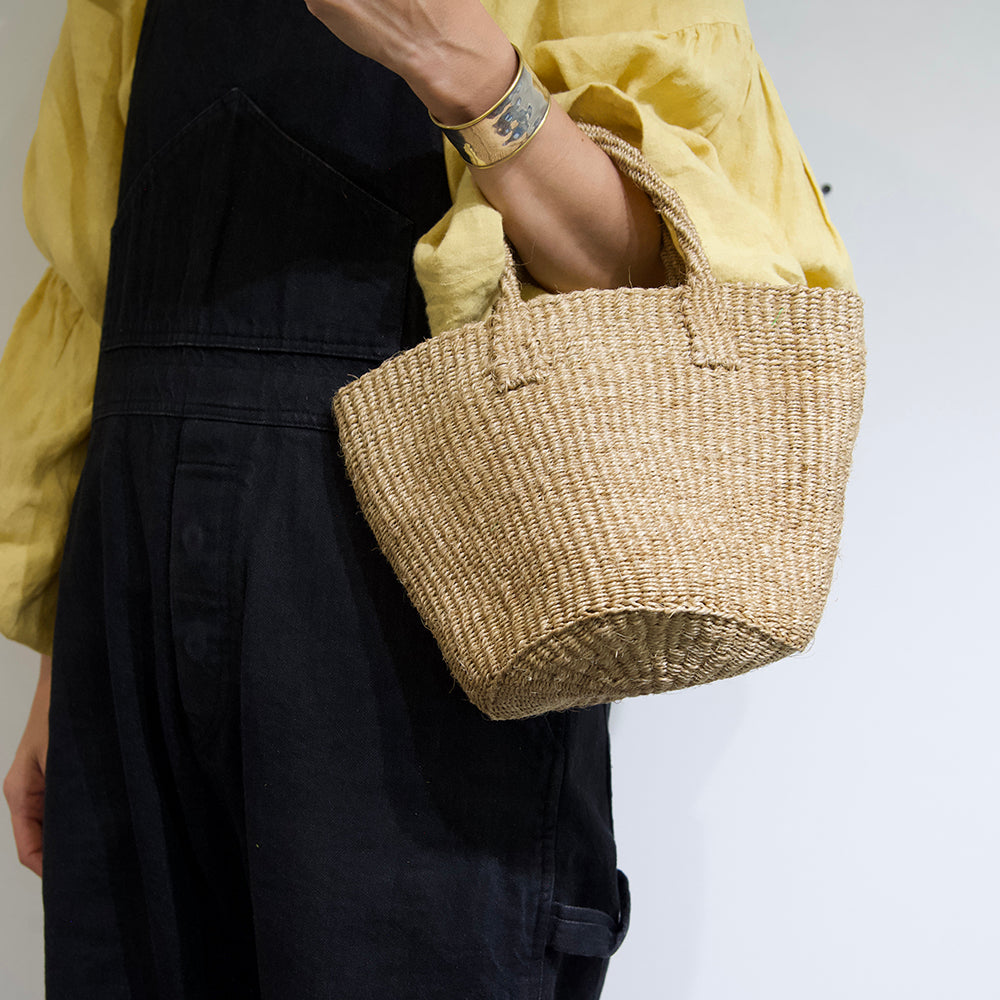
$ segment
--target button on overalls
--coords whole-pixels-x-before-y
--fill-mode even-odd
[[[628,884],[615,867],[606,706],[509,722],[491,722],[467,701],[373,538],[346,478],[329,404],[339,386],[429,334],[410,260],[415,240],[448,209],[441,137],[403,80],[343,46],[296,0],[149,0],[131,95],[88,454],[73,504],[61,570],[54,650],[44,831],[46,979],[49,1000],[418,1000],[587,1000],[599,995],[609,959],[628,927]]]

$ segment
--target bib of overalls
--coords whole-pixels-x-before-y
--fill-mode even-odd
[[[441,135],[402,78],[344,45],[312,16],[300,0],[149,0],[138,52],[129,109],[105,321],[104,343],[176,343],[186,336],[262,347],[379,360],[427,335],[422,295],[410,268],[413,244],[449,208]]]

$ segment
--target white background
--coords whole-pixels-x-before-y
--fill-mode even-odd
[[[1000,78],[995,53],[1000,7],[961,0],[947,5],[846,0],[834,5],[774,0],[748,8],[755,39],[819,182],[832,185],[827,205],[851,253],[866,308],[868,387],[833,590],[816,641],[807,653],[721,683],[616,705],[612,711],[615,812],[620,865],[632,880],[633,911],[630,935],[612,962],[603,1000],[1000,1000],[1000,806],[998,603],[997,452],[1000,368],[994,289],[1000,276],[998,187]],[[5,336],[44,268],[20,218],[20,175],[64,9],[50,0],[0,0],[0,335]],[[41,901],[39,880],[17,864],[9,825],[0,824],[0,998],[34,1000],[42,997]],[[37,674],[36,654],[0,639],[0,770],[5,772],[21,732]]]

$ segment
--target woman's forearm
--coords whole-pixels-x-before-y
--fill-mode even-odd
[[[647,197],[617,170],[610,158],[580,130],[554,101],[544,124],[519,155],[488,168],[469,167],[481,192],[502,215],[504,229],[535,281],[552,292],[628,285],[648,287],[662,284],[664,277],[660,253],[660,220]],[[482,47],[478,53],[473,46],[453,54],[447,65],[438,62],[437,75],[424,63],[424,77],[416,73],[407,81],[438,121],[459,124],[478,116],[500,98],[512,82],[517,68],[516,53],[491,19],[479,35]]]
[[[476,181],[486,198],[503,214],[504,229],[535,281],[551,291],[567,291],[581,288],[656,287],[665,281],[660,253],[660,220],[647,197],[619,172],[607,155],[581,132],[561,108],[554,104],[540,131],[516,158],[487,169],[471,168]]]
[[[592,287],[655,286],[663,282],[659,218],[646,196],[620,174],[608,156],[576,127],[568,115],[553,102],[547,120],[517,156],[488,168],[469,167],[479,188],[502,216],[504,229],[536,282],[554,292]],[[499,100],[513,81],[517,66],[516,53],[503,32],[478,0],[306,0],[311,11],[345,42],[401,75],[438,121],[458,125],[480,115]]]

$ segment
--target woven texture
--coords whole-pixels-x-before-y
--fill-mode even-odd
[[[691,686],[735,675],[804,649],[815,632],[828,594],[842,525],[844,496],[864,389],[863,304],[851,290],[717,283],[683,203],[631,146],[597,126],[580,125],[650,196],[665,221],[664,259],[672,286],[573,292],[522,302],[511,257],[492,317],[425,340],[341,388],[332,402],[347,471],[374,535],[469,699],[491,718],[506,719]]]

